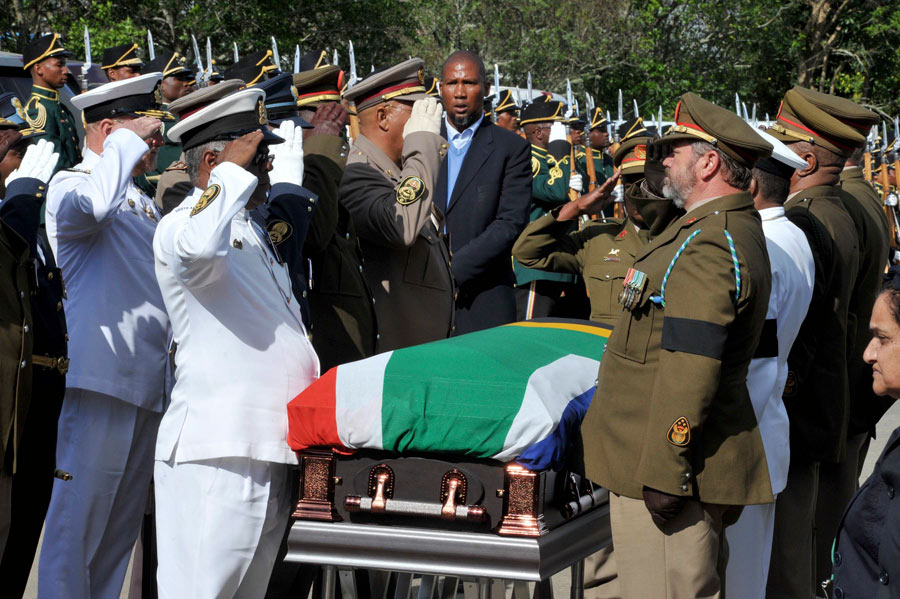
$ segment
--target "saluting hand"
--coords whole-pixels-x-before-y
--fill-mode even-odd
[[[0,161],[2,161],[11,146],[18,142],[22,136],[17,130],[11,129],[7,129],[5,130],[0,130]]]
[[[225,147],[218,155],[217,160],[217,165],[226,162],[231,162],[241,167],[246,169],[250,164],[257,151],[259,145],[263,138],[263,133],[259,130],[255,130],[227,143]]]
[[[443,106],[434,98],[430,97],[414,102],[412,108],[408,121],[405,123],[402,135],[404,139],[411,133],[425,131],[440,135],[441,125],[441,121],[443,114]]]
[[[111,132],[120,129],[127,129],[133,132],[146,141],[155,135],[159,136],[160,142],[162,139],[161,135],[162,123],[159,119],[147,116],[143,116],[135,119],[127,119],[119,121],[111,128]]]
[[[304,136],[326,134],[339,136],[343,134],[346,124],[350,118],[345,108],[336,102],[330,102],[318,106],[315,113],[310,122],[314,127],[314,129],[304,131]]]
[[[557,220],[562,221],[570,220],[578,217],[582,215],[591,215],[598,214],[609,204],[612,197],[612,193],[620,177],[620,172],[618,169],[613,175],[592,191],[579,197],[578,199],[563,206],[558,213]]]

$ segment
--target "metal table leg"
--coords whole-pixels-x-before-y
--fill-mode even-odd
[[[358,595],[357,589],[355,572],[353,570],[343,569],[338,569],[338,576],[341,587],[342,595],[342,599],[357,599]]]
[[[325,565],[323,568],[323,576],[322,593],[323,599],[335,599],[336,567],[331,565]]]
[[[410,595],[412,580],[412,574],[410,573],[400,572],[396,574],[396,584],[394,596],[394,599],[410,599]]]
[[[492,580],[489,578],[478,578],[478,599],[491,599],[490,595]]]
[[[571,566],[571,580],[570,599],[583,599],[584,593],[584,561],[580,560]]]
[[[439,599],[455,599],[459,581],[458,577],[452,576],[445,576],[442,582],[439,595]]]
[[[533,599],[553,599],[553,590],[551,580],[552,579],[549,578],[535,582]]]
[[[438,584],[438,575],[422,575],[418,592],[417,599],[433,599],[437,590]]]

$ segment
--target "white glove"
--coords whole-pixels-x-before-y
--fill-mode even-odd
[[[579,192],[580,193],[583,188],[583,183],[582,174],[575,172],[570,175],[569,183],[569,187]]]
[[[561,122],[554,122],[551,126],[550,130],[550,134],[548,142],[563,140],[567,140],[566,131],[565,125]]]
[[[443,114],[443,108],[436,98],[429,97],[414,102],[410,116],[404,127],[402,135],[404,139],[411,133],[426,131],[440,136],[441,128],[441,121]]]
[[[303,150],[302,129],[289,120],[284,120],[274,132],[274,133],[285,140],[283,143],[270,145],[269,150],[273,156],[272,169],[269,173],[270,184],[283,183],[289,183],[302,186],[304,167],[303,161],[304,155]]]
[[[42,137],[38,142],[29,146],[26,151],[18,168],[11,172],[4,183],[8,187],[12,181],[21,178],[34,178],[39,180],[43,183],[48,183],[59,158],[59,153],[54,152],[53,143]]]

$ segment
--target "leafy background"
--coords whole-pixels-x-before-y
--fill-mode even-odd
[[[90,27],[95,62],[108,45],[136,41],[146,50],[146,29],[152,30],[156,45],[188,53],[192,32],[203,47],[210,36],[218,64],[230,65],[232,41],[237,43],[241,53],[268,47],[270,35],[276,37],[285,69],[289,69],[295,43],[304,51],[338,49],[341,66],[348,68],[347,41],[353,39],[361,76],[373,65],[385,65],[414,56],[422,57],[434,75],[449,52],[463,47],[480,53],[489,66],[497,62],[505,85],[524,85],[530,71],[536,88],[563,91],[568,76],[578,97],[591,92],[599,105],[613,110],[618,89],[622,88],[628,108],[632,97],[638,99],[642,113],[655,113],[659,104],[669,118],[678,96],[689,89],[725,106],[733,107],[735,92],[749,104],[758,103],[758,117],[776,113],[783,92],[795,83],[845,96],[887,115],[900,114],[900,0],[743,0],[735,3],[716,0],[530,0],[526,2],[503,0],[305,0],[301,2],[212,0],[67,0],[7,0],[0,8],[0,50],[20,52],[26,42],[40,32],[57,31],[77,57],[83,57],[82,27]]]

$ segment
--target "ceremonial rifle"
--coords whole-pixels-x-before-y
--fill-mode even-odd
[[[589,129],[590,123],[586,124],[587,132],[585,138],[586,168],[588,176],[588,187],[589,191],[593,191],[597,187],[596,174],[596,169],[594,164],[593,151],[590,141]],[[593,100],[589,93],[585,93],[585,99],[588,121],[592,120],[592,115],[594,108]]]
[[[574,137],[572,133],[572,127],[569,126],[570,159],[570,181],[572,176],[576,172],[574,144]],[[566,84],[566,95],[568,107],[567,109],[566,116],[567,120],[572,115],[573,107],[573,95],[570,81],[567,77]],[[573,201],[577,199],[579,195],[579,190],[575,190],[569,187],[568,194],[570,201]]]
[[[884,211],[889,223],[890,231],[890,241],[892,249],[898,249],[897,236],[898,232],[898,228],[896,212],[898,203],[896,193],[891,193],[890,188],[890,181],[888,171],[890,160],[888,152],[887,133],[886,124],[882,120],[881,171],[879,175],[879,181],[882,187],[882,199]]]
[[[155,57],[155,50],[153,37],[151,32],[148,28],[147,32],[148,48],[149,59],[154,61]]]
[[[873,126],[870,130],[868,137],[867,135],[864,157],[863,172],[865,180],[871,185],[873,182],[873,159],[872,155],[874,147],[875,140],[877,137],[877,126]]]
[[[894,120],[894,139],[891,148],[892,166],[894,170],[894,189],[889,193],[888,202],[891,208],[892,218],[891,226],[893,234],[891,240],[891,244],[894,249],[900,248],[900,220],[898,220],[898,194],[900,194],[900,124],[896,117]],[[882,169],[885,170],[887,165],[885,164]]]
[[[81,74],[79,77],[79,82],[83,92],[89,91],[88,90],[89,85],[87,75],[92,65],[91,50],[89,32],[87,26],[84,26],[84,33],[85,55],[85,61],[81,68]]]

